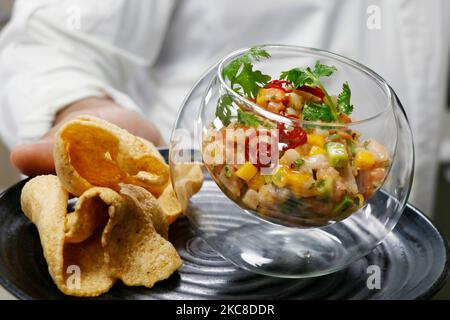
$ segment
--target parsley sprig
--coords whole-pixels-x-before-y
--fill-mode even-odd
[[[253,61],[259,61],[264,58],[270,58],[270,54],[265,50],[258,47],[254,47],[244,54],[230,62],[227,66],[225,66],[222,72],[223,77],[228,79],[230,82],[230,87],[235,91],[241,94],[243,94],[251,98],[256,98],[259,89],[265,86],[272,78],[268,75],[264,74],[258,70],[254,70]]]
[[[259,61],[264,58],[270,58],[270,54],[265,50],[258,47],[254,47],[244,54],[230,62],[227,66],[225,66],[222,72],[223,77],[229,80],[231,88],[236,92],[251,98],[256,98],[259,90],[263,87],[271,80],[271,76],[263,74],[260,70],[254,70],[253,61]],[[225,126],[229,125],[234,118],[236,118],[238,123],[250,126],[257,126],[263,123],[254,115],[237,108],[237,116],[232,113],[233,97],[229,94],[223,94],[219,100],[215,115],[218,117]]]
[[[233,101],[233,100],[230,94],[223,94],[220,98],[216,109],[215,116],[219,118],[223,124],[224,126],[228,126],[231,122],[233,115],[231,109]]]
[[[321,82],[321,78],[330,76],[338,69],[334,66],[329,66],[316,61],[314,68],[295,68],[281,72],[280,79],[288,80],[293,87],[297,89],[305,85],[319,87],[324,95],[324,102],[319,103],[310,101],[304,105],[302,116],[304,120],[313,121],[333,122],[340,119],[339,114],[351,115],[354,106],[350,103],[351,97],[351,91],[347,82],[343,83],[342,90],[337,99],[336,103],[333,101]],[[268,75],[264,74],[258,70],[254,70],[253,62],[266,58],[270,58],[270,54],[262,48],[254,47],[246,53],[235,59],[223,68],[222,74],[225,79],[228,79],[230,86],[234,91],[251,99],[255,99],[260,89],[266,85],[272,78]],[[232,95],[227,93],[221,96],[219,100],[215,115],[222,121],[223,125],[227,126],[235,119],[240,124],[251,126],[256,126],[264,124],[258,117],[242,110],[236,106],[237,111],[233,113],[233,99]]]
[[[310,102],[306,104],[305,104],[303,109],[303,113],[302,116],[304,120],[309,121],[315,121],[332,122],[336,120],[335,116],[331,111],[329,107],[324,103],[318,103]]]
[[[339,95],[337,100],[338,106],[339,111],[349,116],[352,112],[354,107],[353,106],[350,102],[351,96],[351,91],[347,82],[346,81],[343,85],[342,91]]]
[[[328,66],[320,63],[320,61],[316,61],[316,63],[313,69],[309,67],[305,68],[295,68],[287,71],[283,71],[280,76],[280,79],[289,80],[296,89],[304,85],[309,85],[316,86],[320,88],[324,94],[329,106],[330,111],[333,119],[338,119],[338,112],[337,108],[326,90],[320,80],[320,78],[329,76],[333,74],[338,69],[333,66]]]
[[[239,124],[250,126],[257,126],[263,123],[261,121],[254,115],[250,113],[248,113],[240,109],[238,109],[237,112],[237,120]]]
[[[233,99],[230,94],[223,94],[219,100],[215,115],[219,118],[224,126],[229,125],[233,119],[236,119],[239,124],[250,126],[258,126],[264,123],[256,116],[250,113],[246,112],[239,108],[237,108],[237,115],[234,115],[232,111]]]

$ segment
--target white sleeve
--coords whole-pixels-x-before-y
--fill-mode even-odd
[[[128,78],[133,67],[149,65],[147,61],[139,55],[119,45],[124,32],[120,32],[124,24],[134,24],[130,21],[124,21],[124,12],[130,16],[130,1],[122,0],[105,0],[101,1],[83,0],[64,1],[60,0],[17,0],[12,18],[0,36],[0,134],[8,147],[38,139],[46,133],[51,126],[55,115],[62,108],[78,100],[89,97],[110,97],[123,107],[138,111],[138,107],[129,96],[125,94]]]

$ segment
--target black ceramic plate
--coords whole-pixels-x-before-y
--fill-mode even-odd
[[[200,238],[195,235],[186,219],[179,220],[171,228],[171,241],[177,249],[184,262],[183,267],[168,279],[157,284],[151,289],[140,287],[128,287],[118,284],[98,299],[413,299],[430,298],[445,284],[449,270],[449,249],[446,240],[426,217],[412,206],[408,206],[394,231],[369,255],[355,262],[345,269],[330,275],[300,280],[273,278],[252,273],[239,269],[219,256]],[[47,265],[43,257],[37,231],[22,213],[20,207],[20,193],[25,181],[21,181],[0,195],[0,284],[20,299],[57,299],[68,298],[58,291],[47,270]],[[368,290],[366,283],[368,276],[366,268],[370,265],[378,265],[381,269],[381,289]],[[163,154],[167,157],[167,150]]]

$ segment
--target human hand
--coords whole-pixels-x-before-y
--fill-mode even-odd
[[[13,165],[19,169],[24,174],[30,176],[34,176],[42,174],[51,174],[55,172],[53,157],[53,142],[54,136],[58,129],[65,123],[81,115],[89,114],[108,121],[126,130],[135,135],[146,139],[152,142],[157,146],[164,143],[160,134],[154,125],[144,119],[137,113],[123,108],[112,101],[104,98],[88,98],[75,103],[60,111],[56,116],[53,126],[42,139],[34,143],[19,145],[12,149],[10,155],[10,159]]]

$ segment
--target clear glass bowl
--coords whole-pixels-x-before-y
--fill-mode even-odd
[[[335,66],[338,71],[322,82],[329,92],[339,92],[343,83],[347,80],[352,91],[352,103],[355,107],[351,123],[345,124],[301,121],[270,112],[232,90],[229,83],[222,76],[223,67],[248,52],[249,48],[233,52],[207,71],[190,92],[179,112],[170,141],[170,166],[173,186],[180,199],[186,199],[185,164],[201,163],[204,169],[205,181],[201,191],[191,199],[190,203],[183,203],[188,208],[186,214],[195,230],[222,256],[239,267],[255,272],[273,276],[299,278],[321,275],[339,270],[373,250],[396,225],[405,207],[412,183],[414,163],[414,152],[411,132],[405,112],[393,90],[379,75],[361,64],[333,53],[310,48],[276,45],[260,46],[270,53],[272,58],[254,62],[255,68],[275,77],[282,71],[296,67],[313,66],[317,60],[324,64]],[[233,114],[239,109],[257,116],[272,133],[267,134],[266,141],[271,141],[280,126],[287,129],[298,127],[328,134],[349,130],[360,133],[362,139],[373,139],[384,146],[389,160],[383,170],[383,175],[377,186],[360,201],[340,212],[314,209],[310,200],[301,199],[294,196],[297,189],[276,183],[274,173],[280,164],[271,156],[283,149],[283,143],[268,144],[270,160],[262,165],[270,179],[260,179],[270,186],[271,193],[261,198],[257,208],[244,199],[248,187],[238,188],[221,178],[225,171],[221,165],[216,172],[217,164],[210,157],[209,143],[223,130],[223,123],[215,116],[217,106],[224,94],[230,98]],[[249,161],[248,151],[243,158],[221,159],[231,165],[245,163]],[[291,205],[280,210],[279,204],[289,197]],[[264,205],[269,197],[271,205]]]

